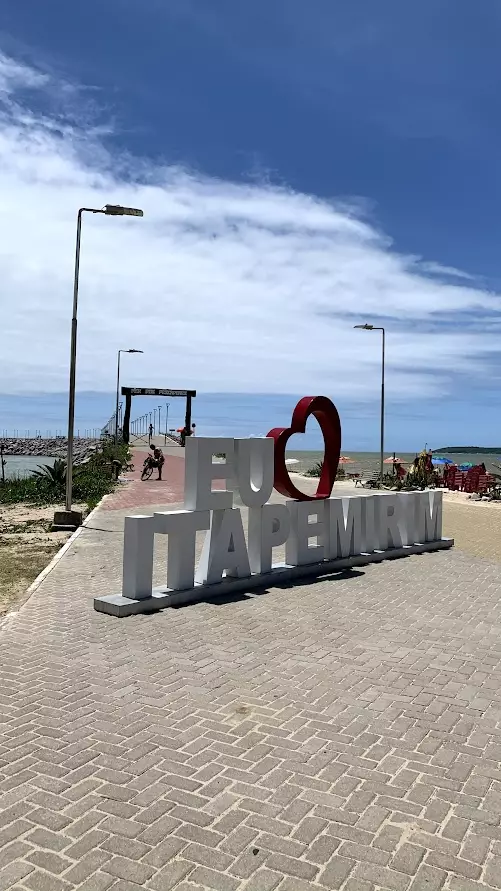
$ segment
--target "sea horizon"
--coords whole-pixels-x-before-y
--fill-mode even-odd
[[[289,427],[293,409],[302,394],[218,393],[199,392],[193,401],[192,416],[198,435],[242,437],[266,435],[272,427]],[[66,436],[68,399],[67,393],[0,394],[0,439],[12,436]],[[414,455],[426,446],[435,450],[463,444],[464,424],[458,427],[445,423],[434,405],[430,405],[429,417],[405,415],[401,406],[389,404],[386,413],[385,457],[396,454],[404,458]],[[356,407],[328,393],[336,404],[341,418],[343,454],[378,455],[380,427],[379,403]],[[97,435],[114,413],[116,395],[112,392],[76,391],[75,436]],[[185,400],[181,398],[134,397],[131,420],[145,414],[157,419],[160,405],[160,429],[164,433],[168,402],[168,429],[176,429],[184,424]],[[306,452],[314,459],[316,453],[322,451],[323,441],[317,422],[310,417],[305,433],[290,436],[288,453]],[[479,441],[465,445],[494,448],[495,444],[483,441],[479,436]],[[405,420],[405,434],[401,426]],[[477,437],[468,435],[469,440]]]

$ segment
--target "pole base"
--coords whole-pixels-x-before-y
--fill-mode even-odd
[[[60,510],[54,512],[54,518],[52,526],[52,531],[75,531],[82,523],[82,513],[79,511],[69,510],[71,511],[64,510]]]

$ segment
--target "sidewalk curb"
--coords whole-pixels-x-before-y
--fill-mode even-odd
[[[2,617],[0,617],[0,635],[6,631],[13,620],[19,613],[45,579],[52,571],[63,557],[67,551],[80,534],[86,527],[89,521],[98,510],[107,495],[105,495],[91,512],[87,516],[81,526],[76,529],[53,557],[47,565],[24,592],[22,601],[18,605],[17,609],[9,611]]]

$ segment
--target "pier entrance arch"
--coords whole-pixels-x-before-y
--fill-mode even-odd
[[[191,423],[192,400],[196,395],[196,390],[185,390],[154,388],[140,388],[122,387],[121,392],[125,399],[125,408],[122,427],[122,435],[125,443],[129,443],[130,437],[130,421],[132,402],[132,396],[156,396],[181,397],[186,399],[185,422],[185,429],[190,436],[191,428]]]

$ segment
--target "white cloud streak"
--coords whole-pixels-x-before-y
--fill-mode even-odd
[[[144,356],[125,357],[124,384],[195,387],[204,391],[307,393],[322,392],[364,401],[377,393],[380,355],[379,337],[351,329],[356,322],[383,319],[388,331],[389,394],[394,399],[448,392],[457,373],[484,375],[497,351],[498,336],[478,331],[478,316],[495,317],[501,308],[499,297],[477,286],[467,273],[394,252],[390,240],[345,205],[267,185],[236,184],[117,155],[86,126],[78,127],[75,109],[71,121],[36,112],[32,93],[65,93],[65,86],[38,72],[0,55],[0,93],[5,101],[0,123],[0,186],[2,197],[0,224],[1,321],[0,326],[0,387],[4,392],[61,391],[67,386],[67,378],[76,210],[115,202],[144,208],[144,220],[87,215],[84,219],[80,283],[78,388],[108,391],[113,388],[117,348],[143,348]],[[469,313],[477,319],[475,328],[468,326]]]

